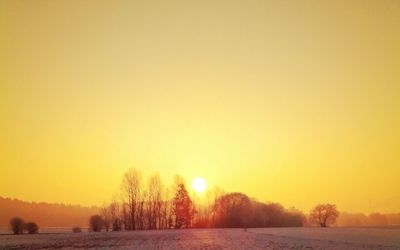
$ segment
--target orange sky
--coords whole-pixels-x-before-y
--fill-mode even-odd
[[[189,181],[196,176],[204,176],[210,186],[218,185],[227,191],[240,191],[264,201],[275,201],[307,211],[318,202],[334,202],[340,210],[367,212],[400,212],[400,1],[183,1],[49,1],[21,1],[3,0],[0,6],[0,195],[23,199],[91,205],[98,205],[109,199],[118,190],[122,175],[129,167],[136,167],[148,175],[156,171],[168,182],[178,172]]]

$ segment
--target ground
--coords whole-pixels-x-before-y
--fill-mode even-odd
[[[122,249],[400,249],[400,228],[264,228],[262,229],[197,229],[175,230],[143,231],[128,232],[76,233],[43,233],[35,235],[0,235],[0,249],[38,249],[55,248],[59,249],[84,248],[109,249],[113,248]]]

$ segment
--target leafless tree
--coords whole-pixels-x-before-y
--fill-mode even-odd
[[[144,191],[141,196],[141,198],[138,203],[138,210],[137,217],[136,222],[137,220],[137,225],[138,229],[142,230],[146,229],[145,214],[145,203],[144,198],[146,195],[146,193]]]
[[[111,213],[110,209],[110,205],[108,205],[104,204],[102,208],[101,206],[101,215],[103,219],[103,221],[104,227],[107,232],[110,230],[110,227],[112,223]]]
[[[161,217],[163,193],[163,187],[161,179],[159,174],[153,174],[155,175],[151,176],[148,182],[148,188],[147,193],[148,199],[147,203],[148,227],[150,229],[159,229],[161,224]]]
[[[128,212],[128,204],[124,201],[121,202],[122,212],[122,223],[124,227],[124,230],[130,230],[129,226],[130,222],[130,218]]]
[[[161,227],[162,229],[166,229],[171,228],[170,220],[172,223],[172,214],[171,216],[172,210],[172,200],[171,193],[169,188],[165,188],[164,194],[164,198],[162,202],[163,203],[161,209]]]
[[[141,220],[143,218],[138,216],[141,208],[142,181],[142,173],[132,168],[125,173],[123,178],[122,187],[123,191],[125,192],[128,208],[129,221],[127,224],[128,228],[125,229],[131,230],[135,230],[137,225],[137,219]]]
[[[120,231],[122,228],[122,213],[120,207],[120,205],[114,197],[109,206],[109,211],[110,215],[111,225],[113,231]]]
[[[322,204],[318,205],[311,210],[310,215],[310,221],[313,223],[318,225],[322,227],[326,227],[330,225],[335,223],[336,220],[339,215],[339,213],[336,207],[336,205],[327,203],[329,204]]]

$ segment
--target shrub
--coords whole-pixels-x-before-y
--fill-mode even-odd
[[[73,233],[81,233],[82,231],[83,230],[79,227],[73,227],[72,230]]]
[[[39,228],[37,224],[33,222],[28,222],[27,224],[26,222],[25,228],[28,232],[30,234],[37,234],[39,230]]]

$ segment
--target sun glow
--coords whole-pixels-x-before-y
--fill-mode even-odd
[[[195,178],[192,183],[192,187],[196,192],[200,193],[204,192],[207,188],[207,184],[204,178]]]

